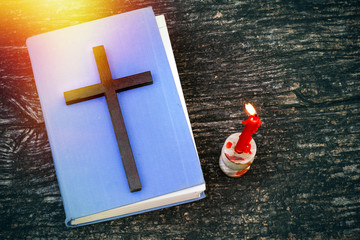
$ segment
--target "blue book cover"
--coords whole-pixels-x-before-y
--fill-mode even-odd
[[[27,41],[27,45],[42,109],[64,207],[66,216],[66,226],[78,226],[130,215],[200,199],[204,197],[205,184],[188,117],[164,20],[157,21],[151,8],[149,7],[30,37]],[[144,72],[150,71],[153,80],[152,84],[116,93],[118,100],[142,187],[140,191],[130,192],[106,100],[104,96],[70,105],[65,104],[64,92],[100,83],[100,78],[92,47],[104,46],[112,78],[116,79]]]

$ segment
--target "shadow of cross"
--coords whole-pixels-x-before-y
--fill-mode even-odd
[[[93,51],[99,74],[101,83],[92,85],[77,89],[65,92],[64,93],[65,100],[67,105],[73,104],[103,96],[105,97],[112,122],[118,146],[123,164],[127,179],[130,191],[133,192],[141,190],[141,184],[135,162],[128,137],[119,102],[117,96],[117,92],[123,91],[151,84],[153,83],[152,77],[150,71],[145,72],[117,79],[112,79],[111,73],[107,59],[104,47],[103,45],[99,46],[93,47]]]

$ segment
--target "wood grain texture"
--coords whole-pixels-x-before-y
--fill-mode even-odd
[[[357,239],[360,234],[359,200],[360,156],[360,85],[359,78],[360,58],[360,7],[357,1],[159,1],[93,1],[49,4],[40,0],[35,9],[31,9],[32,1],[1,1],[0,68],[0,235],[1,239],[243,239],[251,238],[298,239]],[[152,5],[155,13],[165,15],[195,138],[207,186],[207,198],[201,201],[117,220],[73,229],[66,228],[63,222],[65,218],[47,137],[25,42],[29,36],[142,7]],[[243,107],[247,101],[254,104],[263,123],[254,137],[258,147],[257,155],[251,169],[240,179],[227,178],[219,169],[218,160],[223,143],[230,134],[242,130],[241,121],[247,119]]]

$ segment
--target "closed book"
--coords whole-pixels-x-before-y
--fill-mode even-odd
[[[190,124],[165,21],[163,16],[155,17],[151,7],[124,13],[31,37],[26,42],[29,53],[36,85],[42,109],[66,216],[66,226],[78,226],[118,218],[201,199],[204,198],[205,184]],[[152,82],[134,87],[126,87],[115,93],[121,110],[123,125],[126,131],[141,187],[131,192],[131,180],[125,168],[121,145],[115,127],[118,123],[119,118],[114,119],[107,95],[99,94],[90,98],[83,97],[82,101],[69,103],[66,99],[66,93],[89,86],[95,87],[99,92],[105,86],[95,54],[96,49],[103,50],[113,81],[129,81],[129,76],[151,78]]]

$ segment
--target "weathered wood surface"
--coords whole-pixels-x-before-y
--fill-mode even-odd
[[[358,239],[360,232],[360,165],[360,113],[360,72],[360,5],[355,1],[160,1],[62,1],[20,1],[1,1],[0,73],[0,239],[78,239],[232,239],[263,238]],[[73,229],[64,227],[64,213],[40,106],[25,43],[26,38],[33,35],[149,5],[152,5],[156,14],[165,14],[184,93],[207,185],[207,198],[201,201],[117,220]],[[257,156],[249,172],[240,179],[227,178],[219,169],[218,160],[223,143],[227,136],[242,129],[241,121],[246,118],[243,107],[246,102],[254,102],[263,123],[254,137],[258,146]]]

